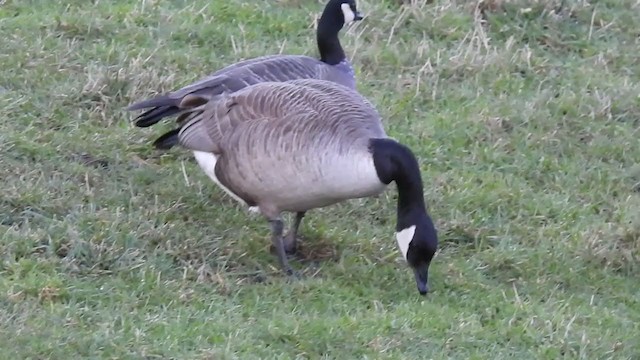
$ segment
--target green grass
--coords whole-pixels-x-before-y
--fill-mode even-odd
[[[389,134],[412,147],[421,161],[427,201],[441,235],[441,246],[431,269],[431,294],[421,298],[394,242],[395,186],[380,197],[353,201],[310,212],[303,223],[304,249],[292,265],[304,274],[303,281],[289,282],[279,272],[275,257],[269,253],[269,229],[262,218],[249,215],[204,176],[187,151],[156,152],[149,143],[172,124],[149,129],[134,128],[124,107],[135,100],[179,87],[239,59],[280,52],[316,55],[312,22],[323,4],[310,0],[272,1],[79,1],[9,0],[0,2],[0,180],[0,357],[8,359],[133,358],[228,359],[280,358],[637,359],[640,355],[640,100],[638,30],[640,6],[631,0],[567,1],[557,13],[552,11],[561,1],[489,1],[486,10],[474,12],[474,3],[449,0],[398,2],[359,1],[359,7],[368,17],[341,36],[354,63],[360,91],[378,106]]]

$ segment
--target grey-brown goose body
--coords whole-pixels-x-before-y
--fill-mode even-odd
[[[273,216],[282,211],[303,211],[332,204],[346,199],[370,196],[384,190],[385,185],[378,177],[370,149],[370,139],[386,138],[379,115],[362,96],[336,83],[302,80],[279,83],[262,83],[246,88],[193,110],[197,114],[183,126],[177,136],[181,145],[194,151],[200,166],[215,181],[249,206],[258,206],[265,215]],[[206,160],[207,155],[216,158]]]
[[[156,123],[164,117],[174,115],[181,112],[181,102],[188,94],[205,99],[212,99],[223,93],[230,93],[261,82],[278,82],[296,79],[311,78],[332,81],[351,88],[356,88],[354,71],[350,63],[346,58],[338,64],[331,65],[315,58],[303,55],[269,55],[239,62],[228,66],[194,83],[166,95],[138,102],[130,106],[127,110],[135,110],[152,107],[153,108],[138,116],[135,125],[141,127],[147,127]]]

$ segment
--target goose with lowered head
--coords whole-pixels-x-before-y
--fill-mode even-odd
[[[312,209],[331,205],[344,200],[366,197],[381,193],[390,182],[395,182],[398,190],[396,236],[399,249],[414,273],[417,287],[421,294],[427,294],[429,268],[438,245],[437,231],[425,205],[422,180],[417,159],[408,147],[388,137],[383,128],[380,116],[373,106],[356,91],[333,82],[314,79],[304,79],[282,82],[265,82],[246,87],[234,93],[226,94],[191,109],[179,127],[166,133],[155,141],[156,147],[166,149],[179,145],[192,151],[199,165],[210,178],[238,202],[262,214],[270,224],[272,242],[282,269],[289,274],[293,274],[285,253],[295,251],[298,228],[306,212]],[[296,212],[296,219],[287,236],[283,235],[282,212]]]

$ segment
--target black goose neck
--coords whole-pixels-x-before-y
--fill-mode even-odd
[[[393,140],[388,138],[384,139],[371,139],[371,145],[374,163],[378,176],[383,183],[388,184],[392,181],[396,183],[398,190],[398,228],[403,229],[416,223],[417,218],[425,215],[426,211],[423,193],[423,185],[419,167],[416,157],[408,147]]]
[[[334,1],[333,1],[327,5],[319,20],[317,31],[317,43],[320,55],[320,60],[331,65],[335,65],[343,61],[346,57],[338,36],[338,35],[344,24],[344,20],[340,10]]]

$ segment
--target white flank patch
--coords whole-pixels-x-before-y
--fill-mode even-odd
[[[416,227],[417,226],[413,225],[400,231],[396,233],[396,239],[401,252],[406,261],[409,244],[412,240],[415,233]]]
[[[344,19],[344,23],[345,25],[350,23],[355,19],[355,15],[348,4],[343,3],[342,5],[341,3],[341,9],[343,13]]]
[[[211,179],[230,196],[243,205],[249,205],[219,182],[215,174],[215,166],[217,162],[217,157],[215,154],[206,152],[198,151],[193,151],[195,157],[200,167],[205,173]]]
[[[248,211],[253,214],[259,214],[260,212],[260,208],[257,206],[252,206],[248,208]]]

